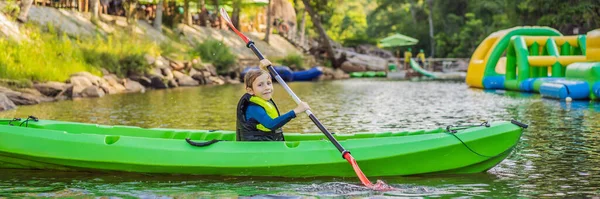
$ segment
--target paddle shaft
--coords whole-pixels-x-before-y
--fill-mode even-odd
[[[334,145],[339,151],[342,155],[343,159],[346,153],[349,153],[349,151],[345,150],[333,136],[322,124],[310,110],[306,110],[307,115],[311,120],[325,135]],[[297,95],[292,91],[286,83],[280,76],[273,66],[270,65],[266,67],[276,80],[287,92],[293,99],[298,105],[302,102]],[[247,47],[251,49],[257,57],[261,60],[265,59],[261,52],[255,46],[253,41],[248,41]]]

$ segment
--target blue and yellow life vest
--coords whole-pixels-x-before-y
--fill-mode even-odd
[[[280,116],[278,109],[276,105],[272,99],[268,101],[258,97],[256,97],[246,93],[241,98],[238,103],[237,110],[236,133],[236,141],[284,141],[283,132],[281,128],[277,129],[269,129],[265,127],[252,117],[249,121],[246,117],[246,112],[247,108],[250,104],[254,104],[259,106],[263,108],[272,119],[276,118]]]

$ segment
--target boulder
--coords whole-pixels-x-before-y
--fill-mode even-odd
[[[38,104],[40,103],[40,99],[38,99],[42,96],[36,96],[31,94],[18,92],[4,87],[0,87],[0,93],[2,93],[15,104],[18,105],[29,105]]]
[[[4,111],[14,109],[18,107],[4,94],[4,93],[0,93],[0,111]]]
[[[108,84],[102,84],[104,85],[100,85],[99,88],[103,90],[105,94],[114,94],[121,93],[115,89],[115,88]]]
[[[341,49],[335,49],[335,57],[342,60],[347,60],[344,62],[351,62],[352,66],[359,67],[364,67],[370,71],[385,71],[387,66],[387,60],[376,56],[372,56],[358,53],[347,50]],[[341,67],[345,72],[360,72],[354,70],[350,71],[345,69]],[[349,68],[349,65],[345,66]]]
[[[201,64],[204,66],[199,69],[202,71],[208,71],[209,73],[209,75],[216,76],[218,75],[216,69],[216,68],[213,64],[209,63],[203,63],[205,64]]]
[[[115,93],[119,93],[124,92],[125,88],[122,83],[122,80],[118,79],[116,76],[112,75],[108,75],[103,77],[107,83],[108,86],[114,89]],[[114,94],[112,93],[108,92],[108,94]],[[105,86],[107,85],[103,85],[101,86]]]
[[[225,84],[225,82],[223,78],[221,77],[211,76],[207,79],[210,80],[211,83],[217,85],[221,85]]]
[[[82,91],[82,97],[92,97],[90,98],[99,97],[103,97],[105,94],[104,90],[102,88],[95,86],[90,86],[86,88]]]
[[[207,84],[206,77],[201,73],[197,73],[193,75],[192,74],[192,78],[197,81],[202,85]]]
[[[56,100],[66,100],[72,97],[73,85],[69,84],[68,84],[65,89],[65,90],[62,91],[53,98]]]
[[[346,79],[350,78],[349,74],[345,73],[343,70],[339,69],[335,69],[332,73],[333,80],[334,79]]]
[[[167,83],[170,88],[175,88],[179,86],[179,85],[175,79],[169,79]]]
[[[160,89],[164,89],[168,88],[168,84],[164,81],[162,80],[164,79],[158,76],[152,76],[149,78],[151,81],[150,87],[151,86],[153,88]]]
[[[170,68],[161,68],[160,71],[161,69],[161,73],[166,79],[170,80],[174,79],[173,73],[172,72]]]
[[[173,71],[173,74],[179,86],[197,86],[199,85],[198,81],[197,81],[191,77],[184,74],[178,71]]]
[[[160,68],[165,68],[169,67],[169,61],[163,57],[161,56],[157,57],[154,63],[154,66]]]
[[[67,84],[59,82],[54,82],[50,81],[52,82],[38,83],[33,85],[34,88],[44,95],[52,97],[54,97],[56,96],[63,91],[68,87]]]
[[[149,65],[153,65],[155,62],[156,60],[157,59],[152,56],[148,54],[145,54],[144,57],[146,61]]]
[[[40,102],[48,102],[55,101],[54,98],[46,96],[39,92],[38,90],[30,88],[22,88],[17,91],[20,92],[24,94],[27,94],[35,96]]]
[[[151,87],[151,79],[147,77],[143,76],[131,76],[130,75],[129,80],[131,80],[135,81],[146,87]],[[125,86],[125,83],[128,81],[125,81],[124,84]]]
[[[192,76],[198,73],[200,72],[193,68],[190,68],[188,74],[190,76]]]
[[[173,70],[177,70],[178,71],[183,70],[185,66],[183,62],[178,60],[173,59],[166,57],[165,57],[169,62],[170,69],[171,67]]]
[[[93,85],[99,86],[103,83],[105,83],[105,81],[104,79],[97,76],[90,74],[92,73],[86,72],[79,72],[71,75],[71,78],[76,77],[84,77],[88,79],[92,84]]]
[[[224,79],[225,83],[230,84],[239,84],[241,83],[238,79],[232,78],[228,76]]]
[[[73,76],[68,80],[68,84],[69,83],[75,86],[81,86],[85,88],[89,86],[95,85],[87,77],[81,76]]]
[[[124,87],[127,89],[124,91],[129,92],[145,92],[145,87],[141,85],[141,84],[136,81],[134,81],[130,79],[125,79],[124,83]]]
[[[72,85],[71,97],[74,98],[83,97],[81,94],[83,90],[87,88],[87,87],[94,86],[92,82],[87,78],[83,76],[74,76],[70,78],[69,81]]]
[[[342,63],[340,67],[342,70],[348,73],[353,72],[362,72],[367,70],[366,66],[360,65],[356,65],[351,62],[347,61],[346,61]]]

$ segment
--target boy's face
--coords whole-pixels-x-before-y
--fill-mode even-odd
[[[265,100],[269,100],[272,98],[273,90],[272,79],[271,81],[270,75],[266,74],[263,74],[258,77],[255,80],[252,84],[252,88],[247,88],[247,90],[249,94],[257,96]]]

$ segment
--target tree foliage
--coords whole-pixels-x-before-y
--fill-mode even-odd
[[[400,33],[418,39],[419,43],[415,46],[411,46],[414,50],[421,49],[431,53],[431,40],[429,36],[428,15],[431,11],[433,23],[436,57],[469,57],[480,42],[490,34],[496,31],[516,26],[548,26],[558,30],[565,35],[584,34],[588,31],[600,27],[600,1],[596,0],[502,0],[434,0],[431,9],[425,0],[331,0],[312,0],[312,5],[319,14],[321,21],[329,36],[334,40],[347,46],[365,43],[375,43],[380,39],[395,33]],[[311,29],[311,24],[307,24],[307,28]]]

